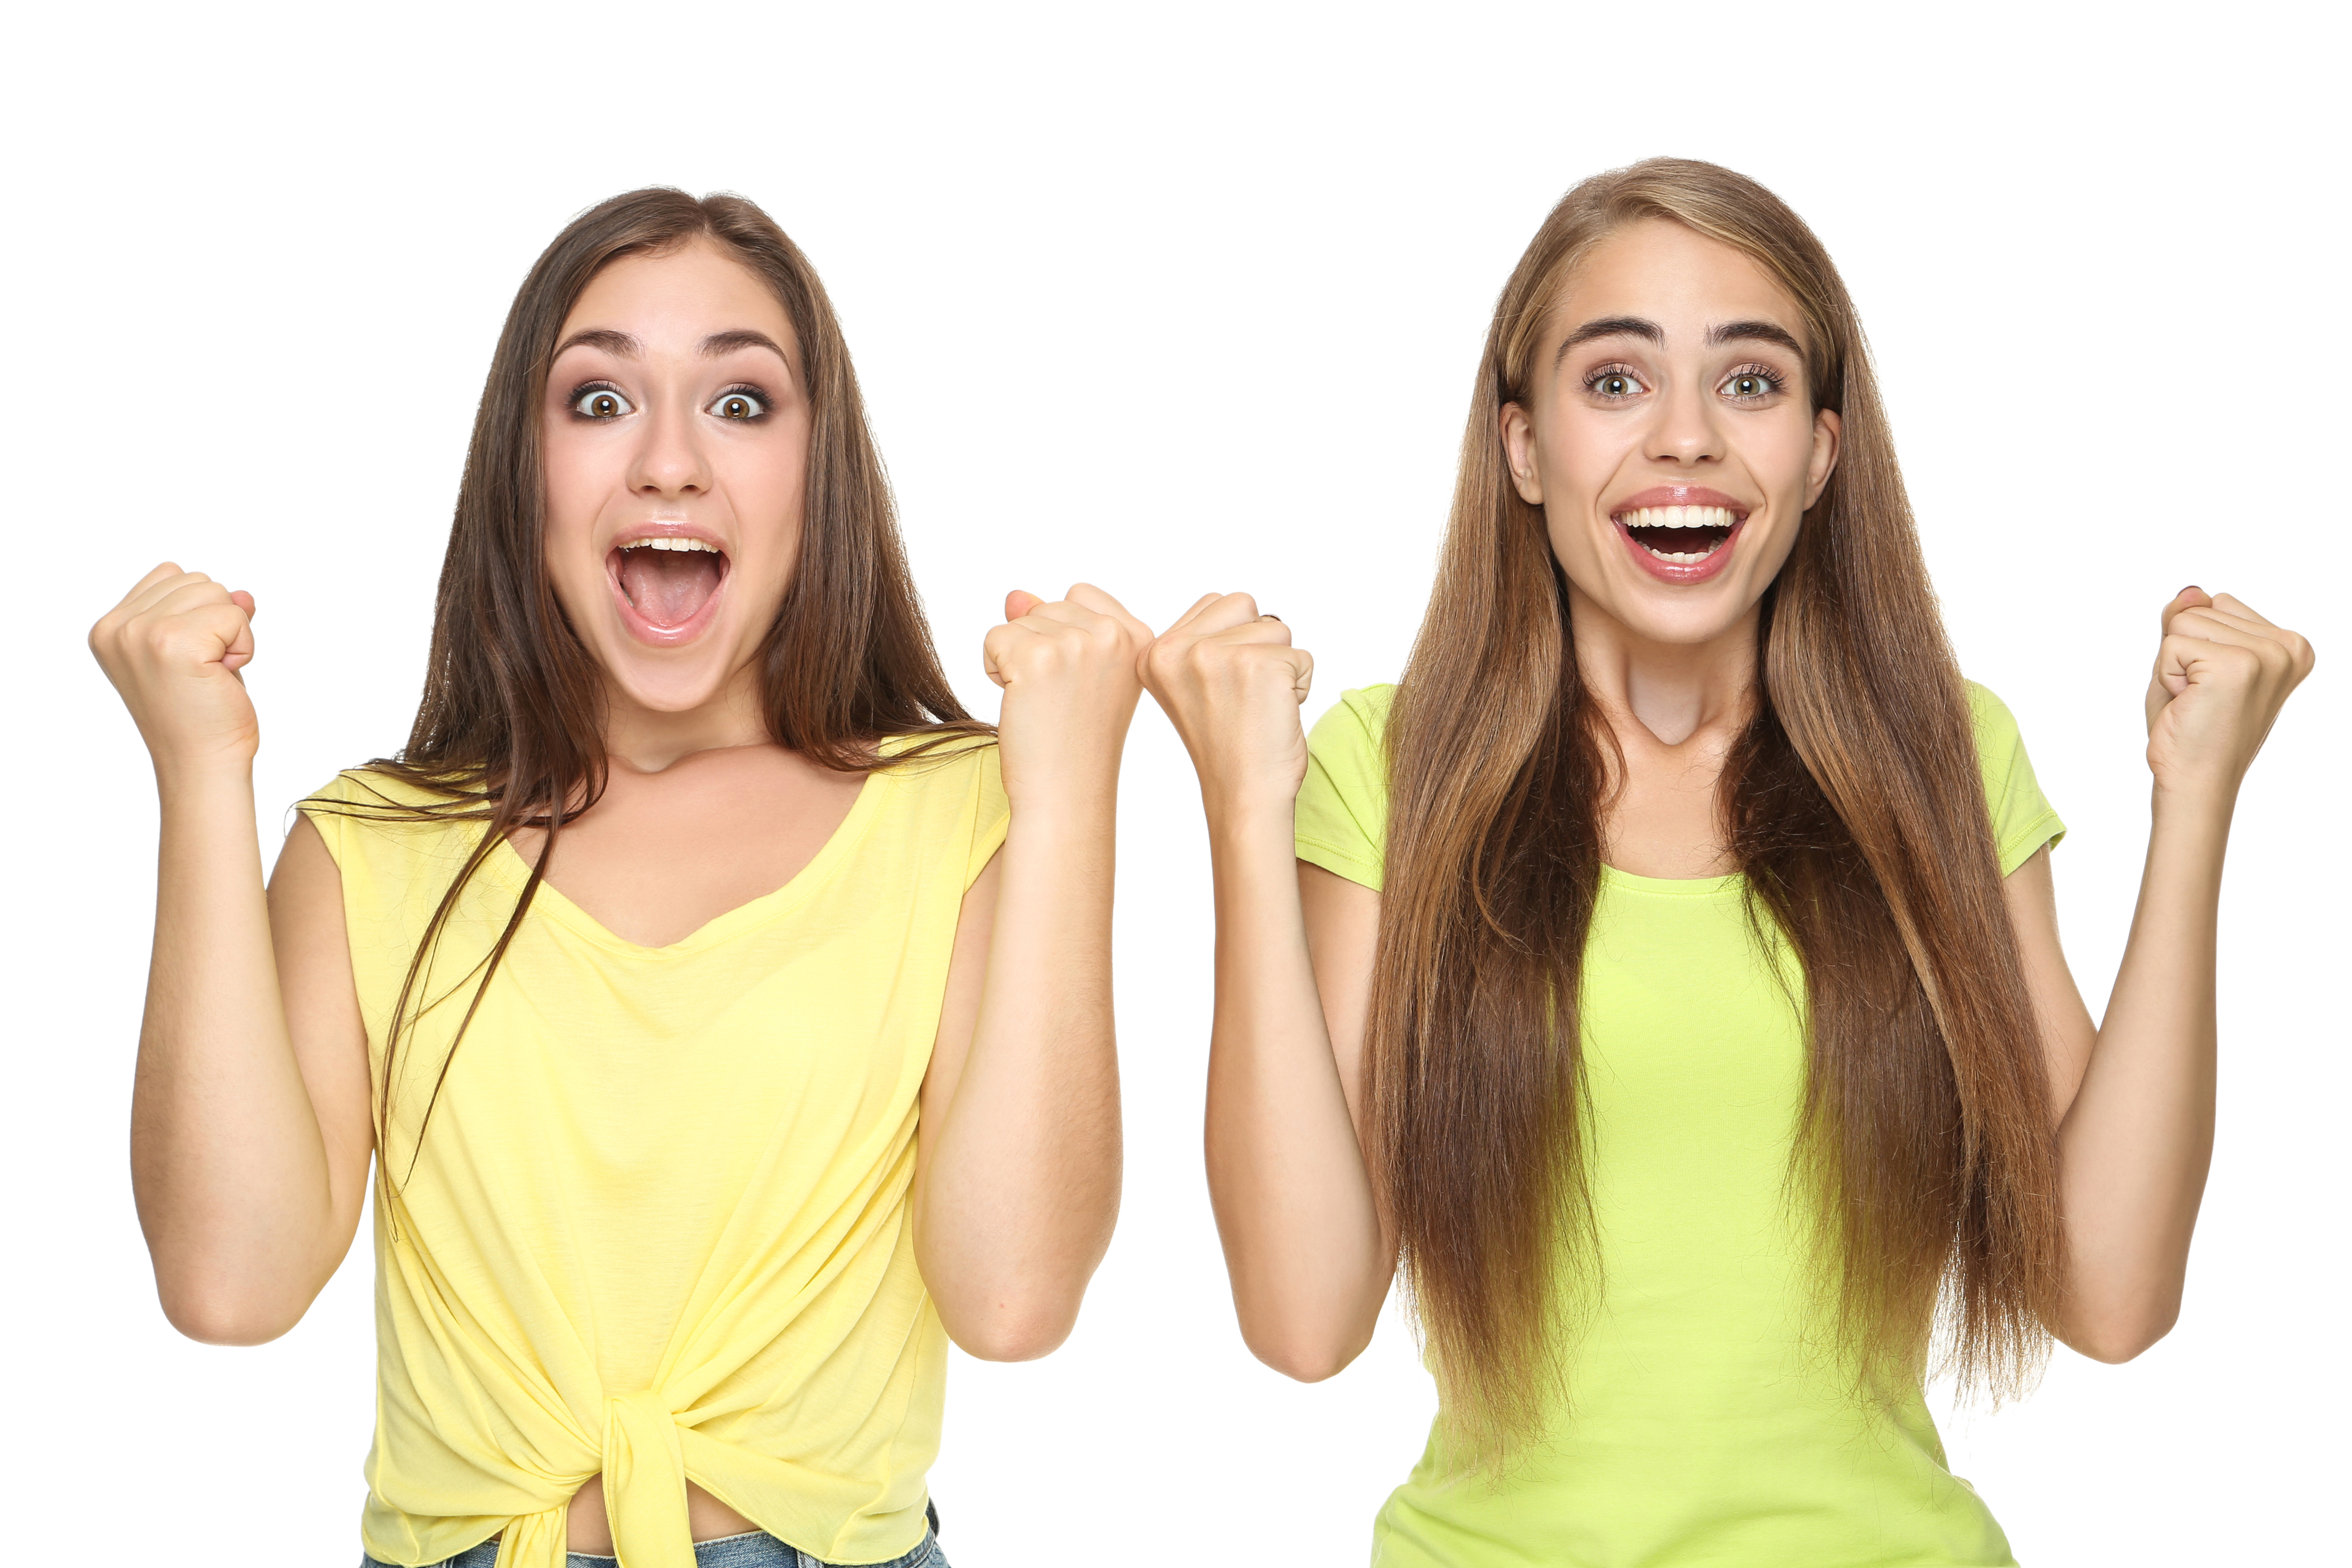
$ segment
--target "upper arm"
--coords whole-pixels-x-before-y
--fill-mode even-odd
[[[1310,962],[1334,1058],[1360,1146],[1366,1139],[1363,1058],[1373,966],[1380,921],[1381,893],[1307,861],[1297,862],[1300,895]]]
[[[933,1148],[969,1054],[978,1023],[1002,877],[1003,854],[1000,847],[965,893],[954,939],[936,1037],[921,1090],[918,1122],[917,1209],[919,1215],[923,1172],[930,1165]]]
[[[2063,1121],[2085,1073],[2098,1032],[2067,965],[2059,937],[2050,853],[2045,845],[2004,879],[2003,890],[2044,1053],[2053,1119]]]
[[[315,824],[300,814],[269,879],[268,898],[272,942],[288,1031],[324,1144],[335,1213],[347,1247],[362,1210],[373,1141],[368,1045],[349,952],[341,873]]]

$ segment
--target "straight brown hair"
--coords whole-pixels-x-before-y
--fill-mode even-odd
[[[356,807],[324,799],[305,804],[378,820],[482,821],[485,829],[442,897],[413,955],[386,1033],[375,1107],[382,1194],[393,1198],[394,1058],[425,1012],[444,1005],[470,983],[463,1016],[439,1064],[415,1140],[420,1145],[456,1050],[540,889],[563,823],[595,803],[607,779],[602,672],[562,610],[545,564],[541,418],[547,380],[562,325],[591,279],[612,262],[707,239],[755,273],[774,291],[797,335],[812,420],[801,542],[792,581],[758,654],[763,718],[772,740],[825,767],[852,773],[903,764],[957,737],[992,732],[962,710],[940,665],[905,560],[890,492],[839,322],[813,266],[782,230],[751,200],[653,186],[613,197],[573,219],[539,257],[512,301],[478,406],[441,575],[424,694],[404,750],[367,768],[427,793],[422,806],[384,795]],[[465,890],[496,847],[520,827],[545,831],[527,881],[494,946],[446,993],[424,996],[436,949]],[[881,737],[914,733],[924,739],[885,760],[877,750]]]
[[[1440,1380],[1446,1423],[1465,1464],[1498,1464],[1536,1436],[1565,1387],[1563,1345],[1600,1268],[1584,1179],[1578,984],[1601,879],[1602,826],[1622,776],[1615,742],[1577,669],[1567,595],[1542,516],[1511,484],[1498,427],[1503,405],[1528,400],[1536,358],[1580,263],[1609,234],[1644,217],[1673,221],[1748,255],[1785,288],[1802,311],[1811,404],[1842,416],[1842,457],[1763,603],[1755,702],[1718,784],[1718,816],[1761,942],[1783,937],[1803,968],[1810,1065],[1791,1169],[1796,1195],[1818,1207],[1824,1289],[1857,1387],[1882,1392],[1925,1373],[1939,1324],[1948,1368],[1967,1385],[2001,1394],[2032,1375],[2063,1274],[2054,1132],[2041,1046],[2005,902],[1964,687],[1943,632],[1858,320],[1827,251],[1794,212],[1756,182],[1705,162],[1655,158],[1580,183],[1552,210],[1504,287],[1486,338],[1436,584],[1398,692],[1388,733],[1392,808],[1368,1041],[1370,1154]]]

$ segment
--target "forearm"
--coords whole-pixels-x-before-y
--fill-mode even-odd
[[[2158,792],[2141,890],[2125,956],[2082,1086],[2061,1127],[2063,1196],[2071,1258],[2070,1294],[2059,1330],[2071,1344],[2104,1360],[2127,1359],[2162,1336],[2178,1314],[2192,1232],[2210,1162],[2216,1099],[2216,942],[2220,885],[2231,805],[2226,796],[2178,799]]]
[[[1016,803],[1006,839],[978,1021],[922,1185],[919,1234],[933,1297],[961,1342],[1013,1360],[1045,1353],[1068,1334],[1087,1282],[1108,1247],[1118,1206],[1121,1153],[1110,963],[1116,778],[1113,771],[1077,788]]]
[[[1216,906],[1216,994],[1205,1143],[1211,1191],[1244,1337],[1259,1358],[1295,1377],[1316,1380],[1342,1369],[1370,1341],[1393,1268],[1316,984],[1302,911],[1289,804],[1286,800],[1246,808],[1210,809]]]
[[[220,770],[161,781],[162,826],[154,948],[133,1093],[132,1184],[166,1312],[182,1330],[202,1339],[248,1341],[268,1338],[289,1326],[323,1280],[336,1217],[320,1125],[295,1057],[279,994],[260,868],[249,773]]]

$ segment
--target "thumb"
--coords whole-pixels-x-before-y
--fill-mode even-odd
[[[233,673],[252,661],[255,648],[251,622],[256,611],[255,600],[249,592],[240,590],[231,592],[230,599],[244,614],[245,619],[235,638],[225,650],[222,661],[224,668]]]
[[[1007,622],[1016,621],[1024,616],[1045,601],[1035,595],[1018,589],[1009,592],[1005,600],[1004,616]]]
[[[2200,587],[2192,584],[2182,589],[2165,607],[2161,614],[2160,629],[2168,631],[2171,618],[2184,610],[2211,606],[2213,599]]]

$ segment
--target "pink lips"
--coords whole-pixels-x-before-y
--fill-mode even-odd
[[[1742,534],[1750,509],[1747,503],[1704,486],[1658,485],[1617,500],[1608,509],[1612,527],[1637,565],[1656,580],[1677,585],[1693,585],[1712,580],[1726,569]],[[1726,538],[1702,561],[1687,563],[1664,561],[1637,541],[1619,518],[1627,511],[1665,507],[1705,507],[1727,509],[1734,514],[1734,523]]]

